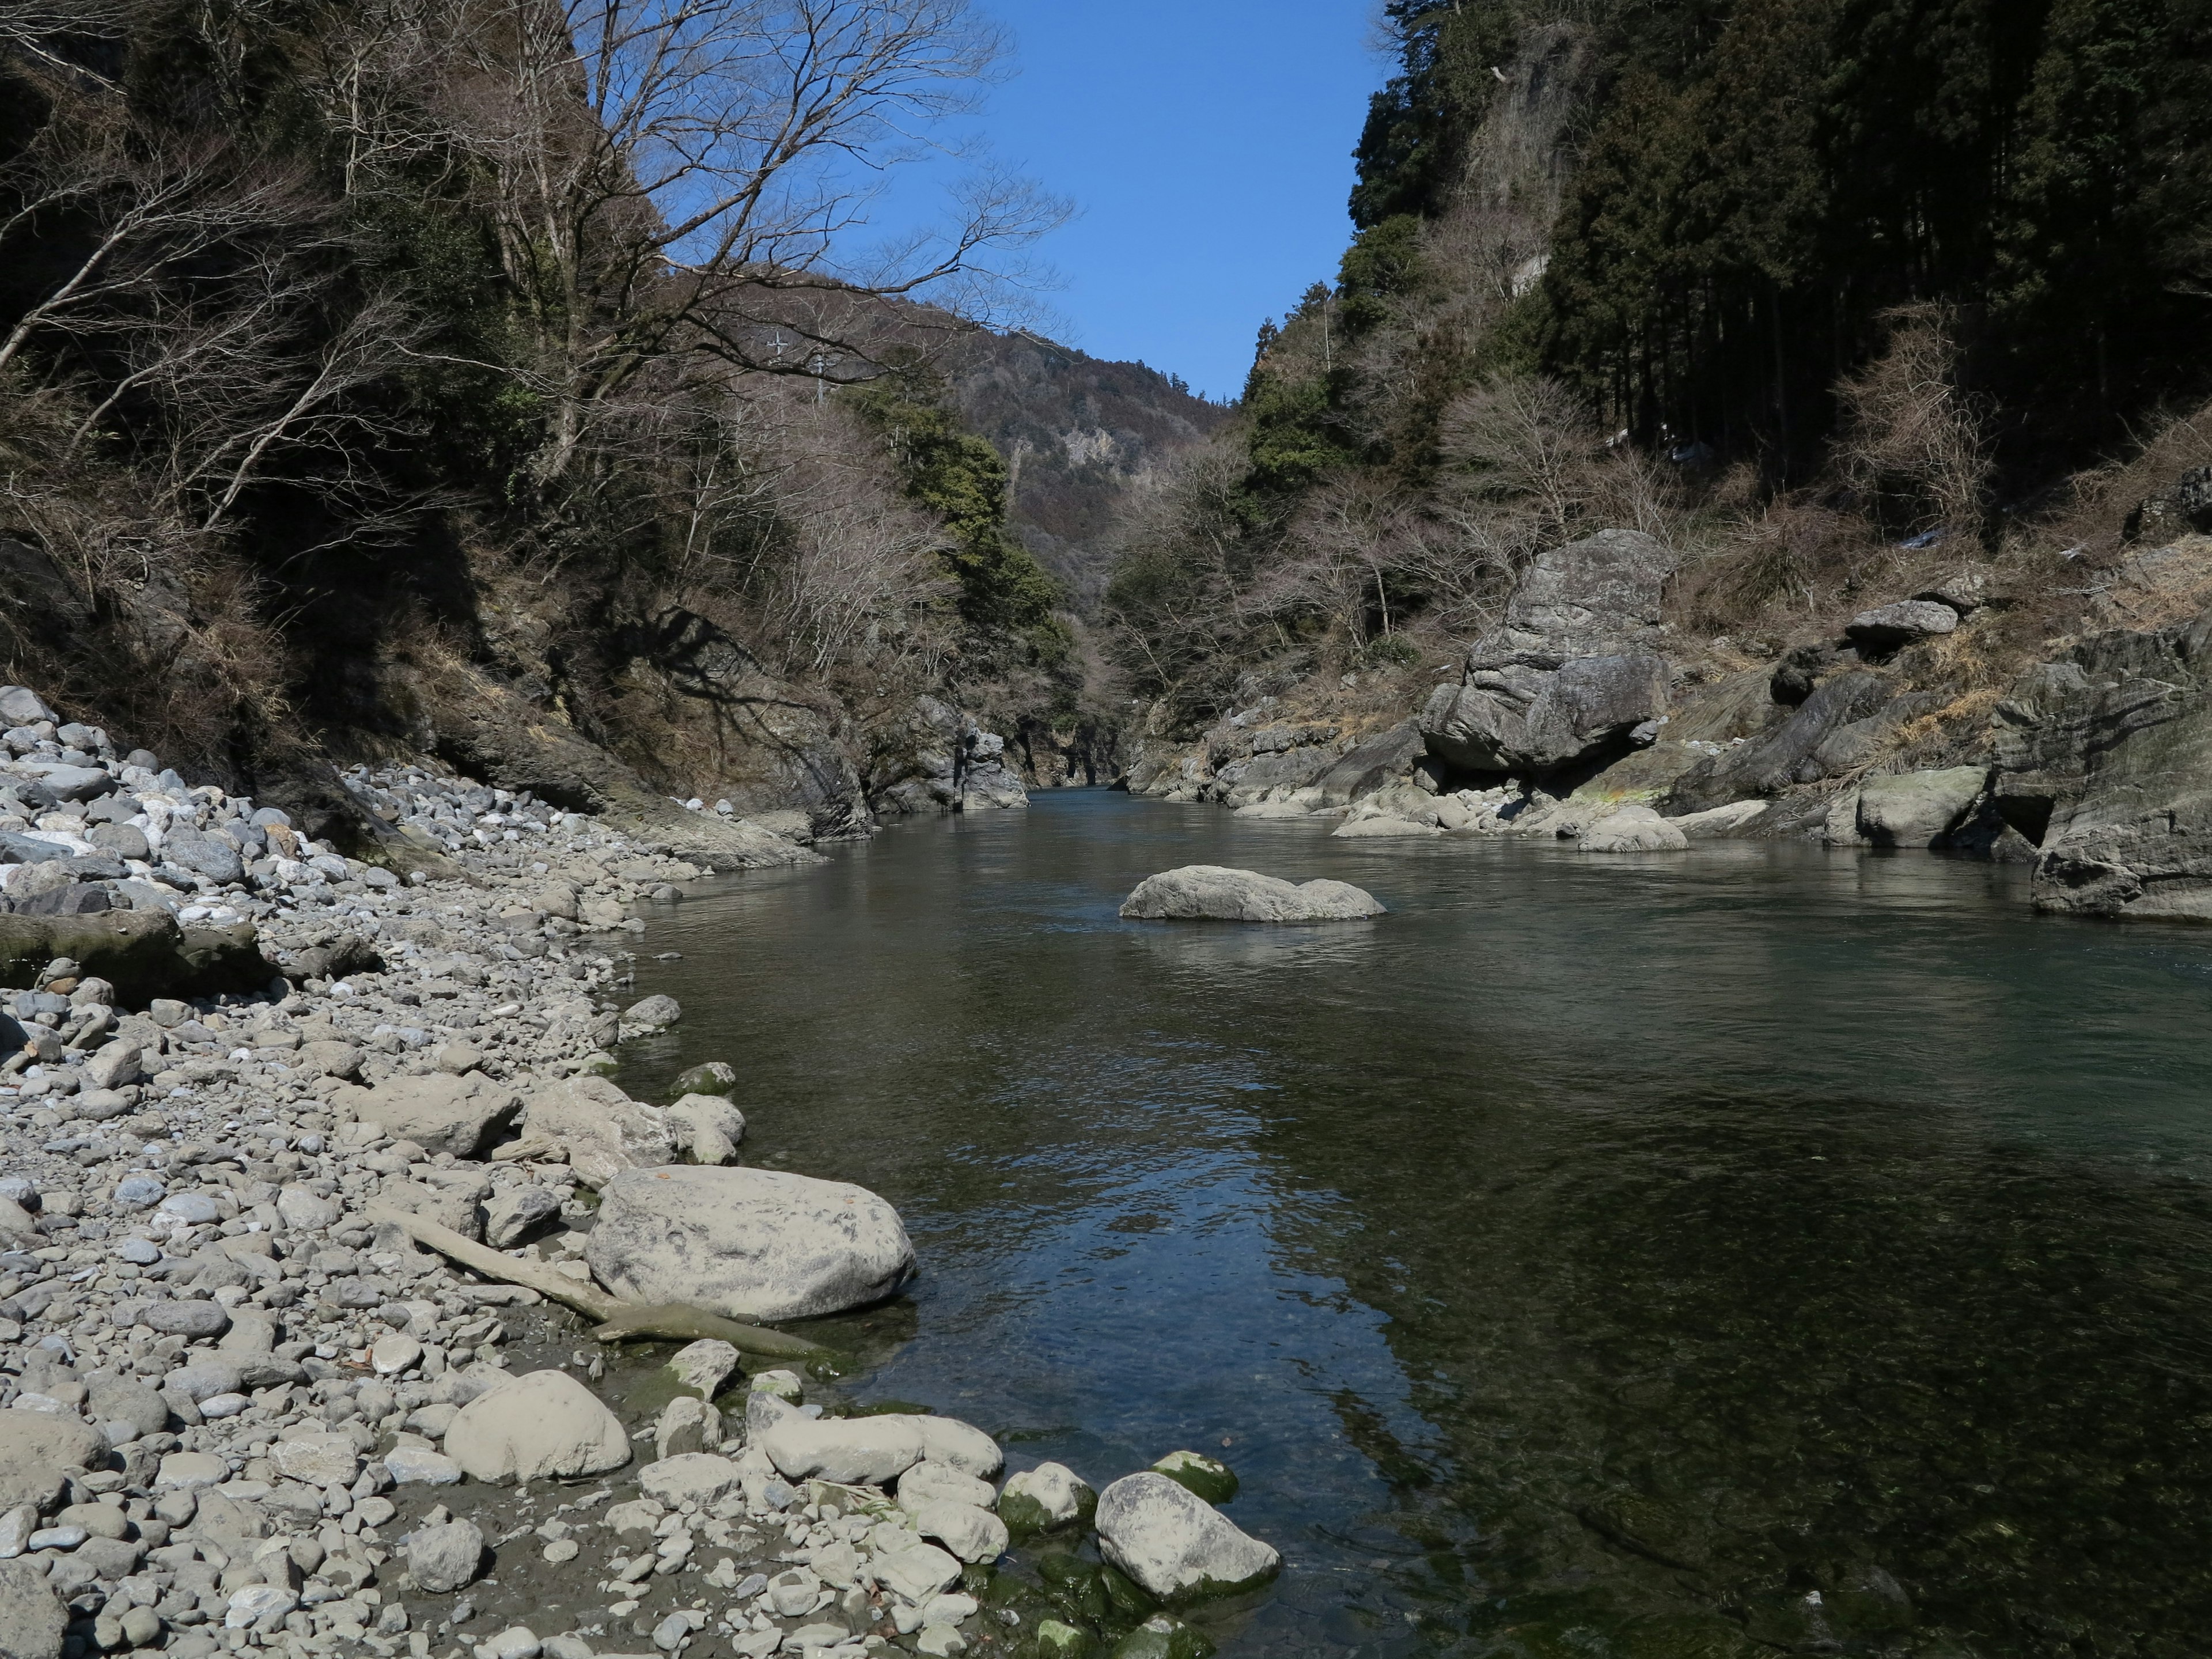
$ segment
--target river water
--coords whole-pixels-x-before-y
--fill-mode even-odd
[[[1228,1514],[1285,1555],[1278,1586],[1208,1623],[1225,1656],[1466,1654],[1669,1659],[1808,1650],[1942,1655],[2198,1655],[2212,1650],[2212,933],[2036,918],[2014,869],[1739,843],[1628,860],[1498,842],[1333,842],[1324,824],[1239,821],[1220,811],[1081,791],[1041,796],[1031,810],[902,826],[809,871],[750,874],[658,915],[641,949],[637,990],[678,996],[684,1024],[632,1053],[624,1084],[654,1098],[682,1066],[725,1057],[742,1073],[747,1161],[863,1183],[898,1206],[924,1267],[909,1297],[827,1328],[864,1361],[847,1385],[861,1401],[915,1401],[1000,1434],[1018,1467],[1058,1458],[1099,1485],[1186,1445],[1229,1460],[1243,1480]],[[1304,929],[1121,922],[1115,906],[1144,874],[1198,861],[1358,882],[1392,907],[1377,921]]]

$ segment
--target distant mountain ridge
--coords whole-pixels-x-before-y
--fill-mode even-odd
[[[1138,362],[1107,362],[1036,337],[1019,333],[972,336],[945,363],[964,424],[993,444],[1007,462],[1012,477],[1012,523],[1025,546],[1065,584],[1078,614],[1091,617],[1111,575],[1114,530],[1124,517],[1131,491],[1171,457],[1205,441],[1231,416],[1233,407],[1194,395],[1181,380]]]

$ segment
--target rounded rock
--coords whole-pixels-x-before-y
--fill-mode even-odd
[[[446,1455],[472,1479],[491,1482],[575,1478],[603,1474],[627,1464],[630,1455],[628,1435],[619,1419],[583,1385],[564,1371],[548,1369],[505,1382],[465,1406],[448,1427],[444,1443]]]

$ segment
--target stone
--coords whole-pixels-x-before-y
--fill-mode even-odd
[[[436,1074],[392,1078],[372,1090],[352,1090],[340,1096],[338,1101],[394,1140],[411,1140],[433,1155],[444,1152],[461,1159],[477,1158],[496,1128],[514,1113],[518,1100],[514,1091],[477,1073],[460,1077]]]
[[[1364,919],[1386,914],[1386,907],[1358,888],[1328,879],[1297,884],[1246,870],[1212,866],[1190,866],[1148,877],[1126,898],[1118,913],[1126,919],[1303,923]]]
[[[1983,795],[1989,780],[1988,768],[1968,767],[1940,770],[1865,777],[1858,792],[1856,826],[1858,833],[1874,846],[1929,849],[1943,845],[1951,831],[1963,823]]]
[[[878,1302],[894,1293],[915,1271],[913,1249],[895,1211],[882,1198],[855,1186],[766,1170],[676,1167],[622,1171],[606,1184],[585,1255],[594,1279],[620,1297],[642,1304],[681,1304],[741,1321],[777,1321],[836,1312]]]
[[[0,1560],[0,1659],[61,1659],[68,1618],[66,1609],[48,1583],[43,1566],[27,1559]]]
[[[477,1577],[485,1551],[483,1534],[471,1521],[458,1520],[434,1526],[419,1527],[408,1537],[405,1556],[408,1571],[418,1589],[431,1594],[450,1594],[464,1588]]]
[[[638,1472],[639,1489],[643,1495],[674,1509],[688,1502],[708,1507],[741,1486],[743,1473],[736,1462],[711,1453],[684,1453],[649,1464]]]
[[[1010,1540],[1007,1526],[991,1510],[946,1498],[938,1498],[926,1504],[914,1516],[914,1529],[926,1539],[933,1539],[965,1563],[987,1565],[1007,1549]]]
[[[872,1568],[881,1584],[916,1604],[922,1604],[959,1583],[962,1577],[962,1563],[939,1547],[923,1543],[878,1556]]]
[[[1770,811],[1770,804],[1760,799],[1737,802],[1667,820],[1689,840],[1723,838],[1740,835],[1752,828]]]
[[[94,1089],[118,1090],[140,1081],[145,1075],[143,1061],[143,1045],[131,1041],[113,1041],[102,1047],[84,1063],[84,1081]]]
[[[422,1342],[402,1332],[392,1332],[378,1339],[370,1347],[370,1359],[373,1370],[380,1376],[397,1376],[410,1370],[422,1360],[424,1352]]]
[[[489,1183],[465,1181],[434,1183],[401,1181],[386,1186],[379,1196],[384,1204],[434,1223],[473,1241],[482,1236],[483,1214],[478,1200]]]
[[[560,1200],[551,1191],[535,1183],[508,1188],[496,1193],[484,1208],[483,1235],[486,1243],[502,1249],[521,1243],[560,1213]]]
[[[176,1452],[161,1457],[155,1484],[157,1488],[195,1490],[217,1485],[228,1478],[229,1469],[226,1460],[213,1454],[199,1452]]]
[[[625,1037],[657,1032],[678,1023],[682,1018],[682,1007],[675,998],[662,994],[643,998],[623,1011],[620,1017],[620,1032]]]
[[[784,1618],[800,1618],[811,1611],[820,1593],[823,1583],[811,1571],[794,1569],[778,1575],[769,1582],[763,1591],[764,1596],[778,1615]]]
[[[996,1475],[1004,1465],[1004,1455],[997,1443],[982,1431],[957,1419],[932,1415],[917,1415],[908,1419],[922,1438],[925,1458],[975,1477],[987,1480]]]
[[[59,724],[59,715],[32,690],[21,686],[0,687],[0,717],[9,728],[31,726],[40,723]]]
[[[103,1466],[110,1450],[104,1433],[72,1416],[27,1411],[0,1411],[0,1510],[10,1510],[24,1503],[43,1509],[63,1484],[66,1472],[96,1469]]]
[[[1593,822],[1578,840],[1579,850],[1590,853],[1644,853],[1686,850],[1689,842],[1684,831],[1647,806],[1632,804],[1620,807]]]
[[[85,1408],[98,1422],[126,1424],[140,1436],[164,1431],[170,1415],[169,1407],[158,1391],[148,1384],[132,1378],[106,1378],[94,1382],[89,1389]]]
[[[1232,1500],[1240,1488],[1237,1475],[1224,1462],[1188,1449],[1170,1453],[1152,1466],[1153,1471],[1175,1480],[1211,1504],[1220,1504]]]
[[[173,826],[163,838],[160,854],[164,861],[222,884],[241,880],[246,871],[238,848],[226,838],[184,825]]]
[[[736,1091],[739,1079],[736,1069],[723,1060],[704,1062],[684,1072],[674,1081],[673,1092],[679,1097],[692,1094],[732,1097]]]
[[[671,1357],[667,1367],[680,1386],[696,1392],[702,1400],[712,1400],[723,1392],[739,1369],[739,1352],[732,1344],[710,1338],[689,1344]]]
[[[276,1442],[268,1455],[280,1474],[316,1486],[349,1486],[358,1475],[362,1457],[350,1435],[339,1432],[292,1433]]]
[[[966,1651],[969,1644],[955,1626],[926,1623],[915,1637],[915,1650],[933,1659],[950,1659]]]
[[[793,1481],[817,1479],[843,1484],[887,1486],[923,1457],[924,1445],[911,1418],[895,1414],[844,1419],[812,1419],[793,1413],[777,1422],[758,1438],[759,1448],[780,1474]]]
[[[229,1596],[223,1623],[225,1629],[272,1631],[299,1606],[299,1597],[289,1588],[282,1584],[261,1583],[243,1587]]]
[[[625,1170],[659,1168],[674,1162],[674,1147],[662,1112],[631,1098],[605,1078],[584,1076],[539,1086],[526,1097],[520,1122],[529,1136],[558,1142],[568,1149],[570,1166],[585,1183],[600,1190]]]
[[[395,1485],[447,1486],[458,1483],[462,1478],[461,1467],[447,1455],[420,1447],[398,1447],[384,1455],[383,1466]]]
[[[1124,1636],[1112,1649],[1108,1659],[1210,1659],[1216,1648],[1199,1630],[1169,1613],[1156,1613]]]
[[[1113,1482],[1099,1496],[1096,1521],[1102,1554],[1151,1595],[1170,1602],[1242,1591],[1271,1578],[1279,1568],[1279,1555],[1272,1547],[1249,1537],[1203,1499],[1165,1474],[1148,1470]]]
[[[997,1512],[1014,1535],[1023,1536],[1072,1524],[1089,1524],[1097,1507],[1097,1494],[1093,1489],[1064,1465],[1049,1462],[1010,1477],[998,1499]]]
[[[122,860],[137,861],[149,860],[151,850],[143,831],[135,825],[125,823],[104,823],[92,825],[86,832],[85,838],[90,844]]]
[[[653,1443],[657,1457],[665,1460],[678,1454],[714,1451],[720,1448],[722,1437],[720,1414],[714,1407],[692,1395],[684,1394],[666,1403],[653,1428]]]
[[[290,1229],[301,1231],[319,1231],[335,1225],[342,1212],[336,1200],[322,1197],[304,1187],[294,1185],[280,1188],[276,1205],[279,1216]]]
[[[215,1301],[164,1300],[149,1303],[141,1309],[137,1322],[146,1328],[165,1334],[182,1335],[192,1339],[211,1339],[221,1336],[230,1326],[230,1316],[222,1304]]]
[[[630,1459],[628,1435],[621,1423],[583,1384],[564,1371],[547,1369],[515,1378],[468,1402],[454,1418],[444,1439],[445,1452],[472,1479],[495,1483],[595,1475],[624,1466]]]
[[[544,1646],[533,1632],[525,1626],[515,1626],[501,1632],[483,1644],[477,1650],[480,1659],[538,1659]]]
[[[325,1076],[350,1080],[358,1074],[364,1058],[362,1049],[350,1043],[337,1040],[319,1040],[303,1042],[296,1054],[293,1070],[312,1076]]]
[[[695,1163],[704,1165],[723,1165],[733,1161],[746,1129],[743,1115],[724,1097],[711,1095],[690,1094],[681,1097],[666,1109],[666,1121],[677,1149],[689,1152]]]
[[[1432,838],[1443,833],[1439,826],[1418,823],[1388,813],[1350,819],[1332,832],[1332,838],[1348,839],[1399,839]]]
[[[1059,1620],[1048,1618],[1038,1622],[1034,1630],[1034,1637],[1041,1659],[1080,1659],[1091,1645],[1089,1637],[1082,1631]]]
[[[1885,654],[1920,639],[1947,635],[1957,630],[1960,620],[1959,612],[1948,605],[1931,600],[1905,600],[1859,613],[1845,627],[1845,635],[1865,652]]]
[[[899,1476],[897,1495],[901,1506],[911,1514],[933,1501],[945,1499],[977,1507],[993,1507],[996,1497],[989,1482],[925,1457]]]
[[[1333,807],[1347,805],[1392,782],[1407,779],[1424,757],[1424,740],[1415,720],[1408,720],[1381,733],[1360,742],[1322,770],[1310,787],[1317,793],[1322,805]]]

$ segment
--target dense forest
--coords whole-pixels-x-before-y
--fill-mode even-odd
[[[1066,445],[1174,446],[1218,416],[1160,374],[1068,354],[1004,454],[962,412],[1034,374],[1025,248],[1065,210],[1019,179],[975,171],[935,232],[882,247],[866,226],[874,179],[948,147],[1006,43],[959,0],[617,0],[617,3],[313,0],[9,0],[0,6],[0,541],[15,580],[0,611],[12,674],[218,775],[269,791],[322,756],[410,745],[588,796],[627,766],[647,789],[860,822],[910,757],[912,709],[939,698],[1007,732],[1033,767],[1095,766],[1114,743],[1074,592],[1033,550],[1098,535],[1078,503],[1047,502],[1049,531],[1022,514],[1018,472],[1069,474],[1060,495],[1111,499],[1132,471]],[[619,758],[613,774],[539,738],[549,729]]]
[[[1399,62],[1358,138],[1353,237],[1338,272],[1263,330],[1237,432],[1187,471],[1136,533],[1114,594],[1123,664],[1188,723],[1212,719],[1264,663],[1285,674],[1444,653],[1474,630],[1533,551],[1599,520],[1663,529],[1688,557],[1681,592],[1711,629],[1767,621],[1778,595],[1816,612],[1875,550],[1923,537],[1995,553],[2036,514],[2078,505],[2093,472],[2142,454],[2211,391],[2212,7],[2187,0],[1391,0],[1383,15]]]

